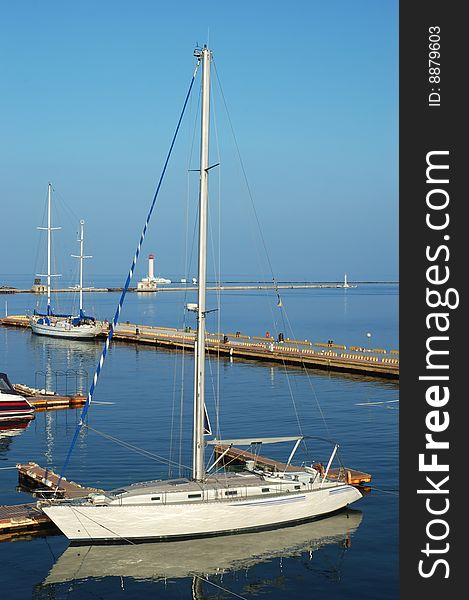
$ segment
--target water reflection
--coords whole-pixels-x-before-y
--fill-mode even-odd
[[[88,391],[89,380],[88,371],[95,366],[102,348],[102,342],[94,340],[84,341],[59,339],[33,335],[30,339],[30,345],[32,353],[36,360],[36,366],[34,387],[65,394],[84,393]]]
[[[7,453],[14,438],[15,437],[23,432],[30,424],[32,420],[4,421],[0,421],[0,456]]]
[[[54,456],[53,457],[54,446],[54,442],[55,434],[53,426],[54,424],[54,420],[52,415],[49,411],[45,415],[45,440],[46,446],[44,454],[48,466],[53,464]]]
[[[270,531],[185,541],[152,543],[133,545],[69,546],[58,559],[41,586],[43,591],[53,584],[99,580],[106,577],[120,578],[120,588],[125,589],[125,579],[154,582],[190,577],[194,578],[192,592],[202,591],[199,584],[211,576],[220,577],[229,573],[242,572],[244,585],[266,585],[279,575],[284,559],[293,558],[305,569],[312,568],[313,554],[317,563],[317,553],[325,552],[327,546],[336,546],[338,550],[336,557],[338,564],[333,567],[336,577],[340,576],[341,563],[347,550],[351,547],[351,537],[361,523],[362,513],[356,510],[349,510],[334,516],[305,524]],[[254,580],[249,582],[250,570],[259,565],[274,561],[268,570],[264,570],[266,579],[259,582],[259,571],[254,576]],[[318,575],[330,578],[330,563],[325,571],[319,570]],[[202,598],[199,593],[193,597]]]
[[[48,361],[51,357],[61,355],[64,364],[75,364],[91,357],[97,356],[100,352],[103,344],[102,340],[71,340],[56,338],[51,338],[44,336],[31,335],[30,342],[30,346],[35,353],[42,353],[43,357]]]

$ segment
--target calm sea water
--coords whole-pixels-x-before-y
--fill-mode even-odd
[[[275,533],[223,538],[208,541],[123,547],[91,551],[68,548],[68,541],[61,535],[0,543],[0,579],[3,598],[136,598],[140,596],[168,598],[225,598],[238,597],[358,599],[393,599],[398,597],[398,386],[394,383],[366,378],[268,366],[255,363],[211,361],[208,371],[208,407],[223,436],[294,435],[299,431],[339,440],[344,464],[373,474],[374,491],[354,505],[351,513]],[[82,429],[65,476],[84,484],[111,489],[134,481],[179,475],[179,470],[149,459],[110,440],[110,436],[186,465],[190,463],[192,356],[117,343],[111,347],[89,414],[88,428]],[[228,293],[223,296],[223,310],[212,312],[207,329],[258,335],[283,331],[288,337],[387,348],[398,348],[398,287],[391,285],[365,285],[349,290],[309,290],[281,292],[288,317],[276,307],[277,298],[262,292]],[[29,331],[0,328],[0,370],[7,372],[12,381],[70,392],[89,387],[102,344],[47,339],[32,335]],[[31,502],[31,496],[17,490],[16,463],[32,461],[61,471],[81,411],[40,412],[26,430],[15,436],[0,436],[0,504]],[[195,325],[181,316],[182,292],[152,295],[128,294],[121,320],[167,326]],[[119,294],[109,293],[85,295],[86,306],[101,318],[112,319]],[[6,297],[8,314],[21,314],[35,306],[36,298],[25,293]],[[268,453],[283,459],[290,448],[270,447]],[[217,397],[221,406],[218,423],[213,410]],[[217,306],[214,293],[208,303]],[[71,297],[63,300],[64,310]]]

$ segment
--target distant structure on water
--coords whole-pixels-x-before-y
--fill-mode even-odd
[[[344,277],[344,284],[337,286],[346,289],[350,288],[354,288],[358,287],[356,285],[352,285],[348,284],[347,279],[347,274],[345,274]]]
[[[44,282],[43,284],[40,277],[36,277],[33,284],[31,288],[31,292],[33,293],[44,294],[47,292],[47,286]]]
[[[137,287],[137,291],[157,291],[158,285],[165,284],[170,284],[172,280],[159,277],[154,277],[154,255],[150,254],[148,258],[148,276],[143,278],[138,282]]]

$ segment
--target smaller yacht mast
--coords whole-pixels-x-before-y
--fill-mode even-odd
[[[82,317],[84,316],[83,307],[83,260],[88,258],[92,258],[92,256],[86,256],[83,254],[84,248],[84,227],[85,221],[80,219],[80,232],[78,240],[80,249],[80,255],[73,255],[71,256],[80,260],[79,290],[79,316]]]
[[[47,249],[47,314],[50,315],[51,311],[51,185],[49,182],[48,187],[48,223],[47,232],[48,230],[47,239],[48,246]]]

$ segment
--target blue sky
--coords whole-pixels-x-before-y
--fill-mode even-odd
[[[346,272],[352,280],[398,280],[398,2],[393,0],[318,1],[207,1],[202,5],[187,1],[170,3],[156,0],[49,2],[0,2],[0,45],[2,88],[0,96],[2,231],[0,238],[0,285],[10,281],[9,274],[35,275],[42,246],[36,227],[42,224],[48,181],[54,185],[54,221],[63,228],[55,234],[57,261],[62,273],[71,274],[79,218],[86,220],[86,251],[94,257],[87,267],[98,281],[104,274],[126,277],[195,65],[192,55],[195,44],[208,43],[213,50],[218,79],[214,76],[211,162],[222,162],[212,173],[210,193],[214,218],[221,214],[221,279],[271,279],[271,272],[262,250],[262,236],[277,280],[337,280]],[[146,273],[146,256],[152,251],[156,256],[155,272],[175,277],[184,275],[186,247],[191,248],[193,224],[186,225],[186,213],[194,216],[198,176],[187,173],[197,112],[197,90],[190,105],[143,249],[137,277]],[[218,85],[220,80],[262,232],[260,237]],[[197,168],[198,150],[193,149],[190,168]],[[212,224],[213,238],[218,238],[218,223]],[[189,271],[195,275],[194,257]]]

